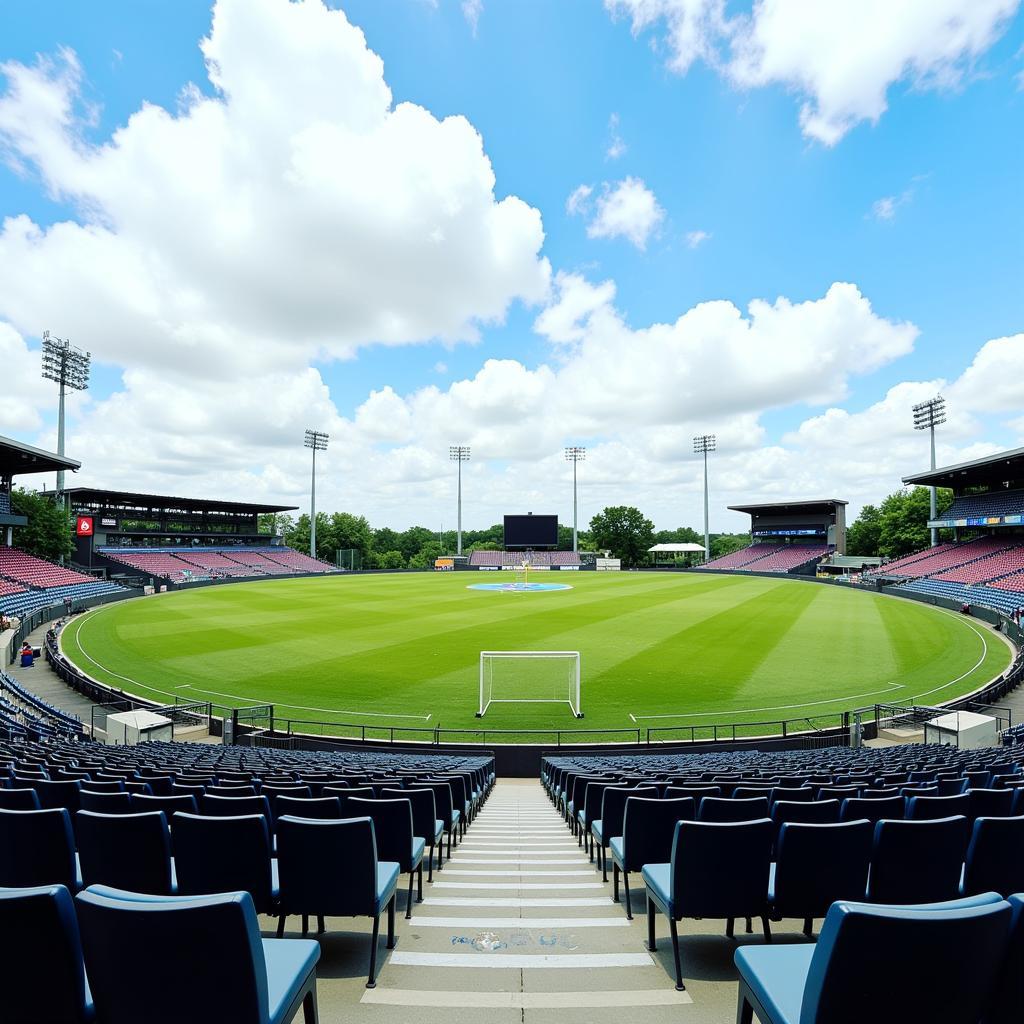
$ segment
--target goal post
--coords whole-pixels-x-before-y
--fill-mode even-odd
[[[582,718],[580,695],[580,653],[576,651],[481,651],[480,656],[478,717],[482,717],[493,703],[567,703],[574,717]]]

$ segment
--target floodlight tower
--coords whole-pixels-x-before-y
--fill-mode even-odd
[[[586,448],[581,446],[565,447],[565,459],[573,463],[573,552],[578,553],[577,511],[578,507],[577,496],[577,464],[585,460]]]
[[[83,391],[88,389],[91,363],[91,353],[82,351],[67,341],[53,337],[47,329],[42,335],[42,378],[54,381],[59,387],[57,454],[63,456],[65,452],[65,398],[67,390]],[[64,501],[64,469],[57,471],[56,482],[57,501],[63,506]]]
[[[934,398],[917,404],[913,406],[914,428],[918,430],[930,430],[930,439],[931,470],[936,470],[935,428],[946,421],[945,402],[943,396],[939,395]],[[933,485],[930,489],[930,520],[935,521],[937,514],[937,488]],[[938,532],[936,528],[931,527],[931,544],[934,548],[938,543]]]
[[[462,507],[461,484],[461,469],[462,463],[470,460],[471,450],[469,446],[458,445],[449,447],[450,460],[458,462],[457,533],[457,555],[462,556]]]
[[[305,447],[312,449],[312,464],[310,520],[311,533],[310,546],[310,557],[316,558],[316,517],[315,494],[316,472],[316,452],[327,450],[330,434],[314,430],[306,429],[304,443]]]
[[[704,512],[705,562],[710,561],[709,507],[708,486],[708,464],[707,459],[708,453],[716,451],[716,436],[712,434],[707,434],[693,437],[694,449],[695,454],[703,454],[704,466]]]

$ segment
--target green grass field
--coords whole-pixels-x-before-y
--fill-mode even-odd
[[[490,574],[457,573],[292,579],[196,589],[115,604],[75,619],[62,635],[67,657],[99,681],[166,703],[207,701],[228,707],[273,702],[280,718],[361,724],[374,739],[393,726],[423,729],[422,739],[435,727],[514,730],[675,728],[656,738],[689,737],[689,727],[706,723],[752,723],[815,716],[818,728],[836,722],[841,711],[882,702],[940,703],[976,689],[1008,667],[1011,653],[1002,638],[969,619],[912,602],[791,580],[687,574],[591,573],[545,575],[551,582],[571,580],[573,590],[545,593],[482,592],[466,589],[469,583],[494,581]],[[494,704],[482,720],[476,718],[480,650],[580,650],[584,721],[575,721],[566,704]],[[761,727],[739,735],[775,731]]]

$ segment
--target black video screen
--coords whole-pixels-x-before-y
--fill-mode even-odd
[[[504,520],[504,543],[506,548],[544,548],[557,546],[558,536],[558,515],[505,515]]]

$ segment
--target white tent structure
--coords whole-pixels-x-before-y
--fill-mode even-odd
[[[703,545],[692,543],[659,543],[648,549],[648,553],[652,554],[654,563],[658,564],[659,560],[674,560],[675,555],[689,553],[700,553],[703,557],[704,551]]]

